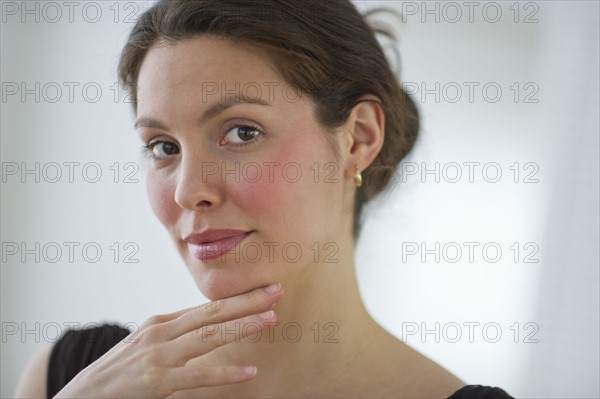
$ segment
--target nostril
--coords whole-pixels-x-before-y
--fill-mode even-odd
[[[203,200],[197,203],[198,208],[199,207],[207,207],[211,205],[211,203],[210,202],[206,200]]]

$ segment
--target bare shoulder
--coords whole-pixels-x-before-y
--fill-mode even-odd
[[[379,376],[373,380],[379,380],[379,386],[387,387],[381,393],[381,397],[408,398],[447,398],[466,384],[446,369],[382,329],[378,334],[378,341],[373,347],[372,355],[369,361],[373,376]]]
[[[17,386],[14,397],[17,398],[46,398],[47,394],[46,384],[49,358],[53,347],[52,346],[48,346],[36,354],[28,363],[22,373]]]

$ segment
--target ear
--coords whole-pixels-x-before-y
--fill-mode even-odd
[[[372,162],[380,151],[384,142],[385,124],[385,115],[381,104],[381,100],[376,96],[371,94],[367,94],[360,97],[351,112],[345,127],[347,140],[345,149],[346,153],[346,160],[344,166],[344,177],[350,177],[354,176],[357,167],[361,172],[367,168]]]

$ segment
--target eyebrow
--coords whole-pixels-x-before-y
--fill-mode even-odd
[[[198,126],[217,116],[232,106],[242,104],[252,104],[257,105],[270,106],[271,104],[259,98],[254,98],[241,95],[242,96],[229,97],[225,100],[216,103],[207,108],[197,122]],[[142,127],[153,128],[164,130],[168,130],[168,128],[160,121],[150,118],[142,117],[137,120],[134,125],[135,129]]]

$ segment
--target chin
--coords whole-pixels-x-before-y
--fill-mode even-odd
[[[197,287],[204,296],[210,300],[214,301],[243,294],[263,286],[269,285],[269,282],[265,282],[253,281],[241,276],[225,276],[221,273],[213,271],[207,271],[193,275]]]
[[[221,263],[218,259],[208,263],[204,263],[194,258],[189,253],[183,252],[182,257],[199,291],[207,298],[212,301],[226,298],[246,293],[260,287],[265,287],[276,282],[280,282],[292,271],[290,267],[275,266],[270,262],[259,261],[250,263],[226,262]]]

